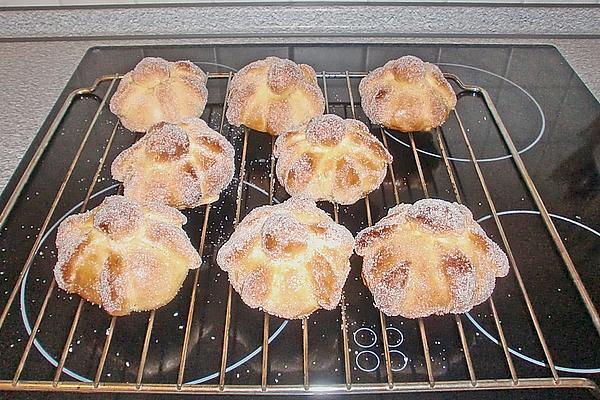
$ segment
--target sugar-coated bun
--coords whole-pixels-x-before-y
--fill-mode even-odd
[[[204,121],[198,118],[188,118],[177,124],[161,123],[153,126],[146,135],[120,154],[112,164],[112,176],[123,183],[126,196],[142,202],[157,202],[181,209],[191,208],[217,201],[220,193],[231,181],[234,171],[234,148],[222,135],[208,127]]]
[[[278,179],[290,195],[294,196],[298,195],[315,200],[324,200],[344,204],[352,204],[380,186],[385,177],[388,164],[392,162],[392,157],[379,141],[370,133],[366,125],[355,119],[346,119],[330,114],[313,118],[306,128],[281,134],[276,140],[275,157],[277,157],[276,172]]]
[[[244,218],[230,238],[218,252],[217,263],[229,276],[229,281],[247,305],[254,308],[259,307],[270,314],[289,319],[301,318],[310,314],[319,308],[334,309],[339,303],[343,287],[350,270],[349,260],[354,246],[354,238],[346,228],[334,222],[328,214],[316,207],[315,203],[307,199],[292,198],[281,204],[255,208]]]
[[[376,69],[361,80],[359,87],[362,108],[373,123],[380,124],[386,127],[404,132],[423,131],[428,131],[443,124],[455,106],[457,100],[454,91],[437,66],[413,56],[406,56],[387,62],[384,66]]]
[[[122,196],[109,196],[97,207],[87,212],[68,217],[59,225],[56,241],[58,260],[53,272],[59,287],[70,293],[76,293],[85,299],[102,307],[110,314],[115,316],[126,315],[133,311],[141,311],[159,308],[172,300],[181,286],[190,269],[200,267],[200,257],[181,227],[187,220],[179,211],[166,206],[155,204],[142,205]]]
[[[391,209],[388,214],[373,226],[358,233],[355,252],[363,258],[363,277],[374,298],[375,305],[387,315],[411,318],[425,317],[433,314],[464,313],[489,298],[494,288],[496,277],[505,277],[509,269],[508,259],[498,245],[491,240],[474,220],[470,211],[465,206],[436,199],[425,199],[412,204],[401,204]]]
[[[231,81],[226,115],[230,124],[237,126],[244,125],[249,128],[274,135],[299,128],[308,123],[313,117],[324,113],[324,97],[317,83],[315,71],[307,64],[297,64],[290,60],[273,57],[267,57],[266,59],[253,62],[246,66],[236,73]]]
[[[118,116],[123,126],[132,131],[145,132],[152,126],[159,122],[169,122],[174,123],[189,117],[200,117],[206,105],[208,94],[206,86],[207,75],[198,67],[189,61],[169,62],[161,58],[147,57],[139,62],[134,69],[123,76],[115,93],[110,102],[110,110]]]

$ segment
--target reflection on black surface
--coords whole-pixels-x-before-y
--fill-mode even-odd
[[[553,170],[552,177],[556,179],[558,184],[566,184],[568,188],[565,194],[565,201],[571,201],[574,196],[575,201],[597,202],[600,191],[600,115],[592,123],[577,135],[583,139],[584,144],[570,155]]]
[[[409,187],[413,190],[422,190],[421,181],[418,172],[417,165],[414,158],[403,155],[394,159],[394,165],[395,169],[403,173],[403,185]],[[418,132],[413,134],[416,147],[421,150],[434,154],[439,151],[434,133],[430,132]],[[421,154],[419,156],[426,182],[433,183],[434,179],[435,171],[439,169],[442,162],[441,158],[437,158]],[[390,129],[383,129],[392,139],[388,138],[388,142],[397,139],[410,145],[408,134]]]
[[[455,73],[467,84],[481,85],[489,91],[518,149],[524,149],[539,138],[538,142],[521,155],[550,212],[597,229],[600,223],[599,191],[600,107],[555,49],[548,47],[450,45],[446,46],[279,46],[172,46],[94,49],[86,55],[66,91],[89,85],[97,76],[130,70],[145,55],[223,64],[235,69],[269,54],[311,64],[318,70],[372,69],[404,54],[414,54],[429,61],[441,62],[443,71]],[[558,366],[576,368],[600,368],[600,343],[539,215],[502,215],[501,220],[554,358]],[[4,305],[55,194],[98,103],[96,99],[79,98],[66,117],[0,235],[0,306]],[[211,208],[184,379],[214,384],[220,365],[228,281],[215,262],[216,251],[232,232],[238,182],[236,178]],[[536,210],[479,96],[459,96],[458,110],[478,158],[502,158],[479,163],[499,211]],[[380,319],[369,293],[360,279],[361,259],[352,256],[352,270],[345,289],[348,306],[351,370],[353,383],[386,382]],[[192,272],[174,301],[157,311],[144,373],[144,382],[176,382],[193,278]],[[228,365],[237,367],[226,374],[226,384],[260,384],[263,313],[247,308],[234,292]],[[315,313],[309,320],[309,370],[312,384],[345,382],[339,310]],[[59,291],[51,299],[38,334],[39,345],[49,353],[44,356],[34,345],[23,375],[25,379],[52,379],[54,368],[46,357],[59,358],[79,299]],[[523,355],[543,361],[543,355],[513,272],[498,281],[494,297],[509,346]],[[135,382],[149,314],[140,313],[118,319],[102,380]],[[301,323],[270,319],[269,385],[302,383]],[[435,380],[469,379],[454,316],[425,318],[432,359]],[[94,377],[111,319],[96,307],[86,304],[65,366],[86,378]],[[51,225],[83,198],[116,119],[108,110],[103,111],[53,217]],[[478,219],[490,213],[475,171],[469,157],[456,120],[451,116],[442,129],[464,201]],[[600,304],[597,265],[600,248],[600,238],[576,224],[554,221],[595,303]],[[242,198],[242,217],[253,208],[267,203],[271,137],[253,132],[249,139],[246,181]],[[503,352],[463,315],[462,319],[478,379],[505,379],[510,377]],[[427,375],[417,321],[400,318],[387,318],[388,328],[401,330],[404,340],[396,349],[408,357],[405,367],[393,374],[397,382],[426,381]],[[424,196],[407,135],[390,132],[400,142],[388,139],[401,202],[413,202]],[[26,316],[33,324],[50,281],[56,257],[52,234],[36,256],[25,286]],[[419,153],[430,196],[454,201],[454,194],[439,155],[436,138],[430,133],[415,133],[416,147],[433,155]],[[20,313],[21,302],[16,301],[0,334],[0,378],[11,379],[28,337]],[[328,79],[330,111],[346,117],[352,116],[345,80]],[[396,203],[389,177],[369,198],[373,222],[379,219]],[[209,105],[202,118],[218,129],[226,80],[210,80]],[[97,186],[97,191],[114,184],[110,177],[110,164],[116,155],[134,141],[130,132],[120,129]],[[366,227],[365,201],[340,209],[340,221],[354,233]],[[498,334],[487,303],[473,309],[470,316],[494,337]],[[514,355],[518,377],[549,376],[549,370]],[[189,221],[185,228],[193,243],[198,244],[205,208],[186,212]],[[363,371],[355,364],[358,353],[364,350],[372,351],[380,366],[373,371]],[[353,333],[364,326],[377,334],[377,342],[365,349],[354,342]],[[235,146],[238,173],[243,130],[226,126],[223,133]],[[356,118],[368,124],[357,97],[358,79],[351,78]],[[499,234],[491,218],[481,225],[499,243]],[[276,198],[283,201],[288,195],[276,184]],[[571,373],[599,381],[599,373]],[[224,72],[225,68],[201,63],[205,69]],[[380,129],[371,126],[373,134],[381,140]],[[64,373],[61,379],[75,380]],[[547,392],[536,397],[549,398]],[[320,204],[330,212],[330,205]]]

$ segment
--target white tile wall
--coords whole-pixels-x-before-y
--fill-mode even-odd
[[[0,7],[29,6],[60,6],[89,5],[112,5],[135,4],[149,4],[198,3],[230,2],[251,1],[253,0],[0,0]],[[427,0],[441,3],[452,2],[494,3],[548,3],[555,4],[559,3],[566,4],[599,4],[600,0]],[[306,0],[267,0],[273,2],[283,2],[308,1]],[[340,1],[338,0],[308,0],[309,1],[325,2],[330,1]],[[394,0],[400,2],[412,2],[416,0]],[[376,2],[379,0],[358,0],[361,1]]]

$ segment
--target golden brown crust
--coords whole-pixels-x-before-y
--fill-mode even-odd
[[[359,86],[362,108],[372,122],[403,132],[428,131],[443,124],[456,104],[456,96],[450,85],[436,65],[425,62],[414,56],[406,56],[387,62],[384,66],[376,69],[362,79]]]
[[[249,64],[236,73],[231,82],[228,100],[227,119],[233,125],[237,126],[244,125],[249,128],[274,135],[291,130],[298,129],[307,123],[314,117],[324,112],[324,99],[321,91],[317,84],[316,75],[312,67],[304,64],[299,65],[289,60],[275,57],[267,57],[266,59],[253,62]]]
[[[178,211],[169,207],[156,204],[144,206],[122,196],[109,196],[97,207],[85,213],[68,217],[59,225],[56,242],[59,257],[53,272],[58,286],[69,293],[76,293],[92,303],[98,304],[112,315],[125,315],[131,312],[155,309],[169,302],[177,293],[190,268],[199,268],[201,259],[181,227],[186,221],[185,217]]]
[[[207,75],[198,67],[189,61],[169,62],[161,58],[147,57],[139,62],[133,70],[124,75],[117,89],[110,102],[110,110],[119,117],[123,126],[132,131],[145,132],[152,126],[162,121],[175,123],[185,118],[198,117],[202,114],[207,101],[208,93],[206,86]]]
[[[232,145],[219,133],[209,128],[205,122],[198,118],[187,118],[176,124],[160,123],[152,127],[145,136],[120,154],[112,164],[112,174],[115,179],[124,183],[124,195],[142,202],[157,202],[181,209],[195,207],[217,201],[220,193],[231,181],[234,171],[234,150]]]
[[[465,206],[436,199],[419,200],[412,205],[401,204],[393,208],[376,224],[360,232],[356,240],[356,253],[363,257],[363,277],[373,295],[376,306],[389,316],[400,315],[407,318],[425,317],[432,314],[463,313],[487,299],[494,289],[496,277],[506,276],[509,266],[507,257],[497,244],[493,242],[473,219],[471,212]]]
[[[298,195],[316,200],[324,200],[344,204],[352,204],[379,186],[385,178],[387,165],[392,162],[392,157],[379,141],[371,134],[365,124],[357,120],[349,119],[345,120],[335,115],[329,114],[314,118],[305,129],[284,133],[277,138],[274,155],[278,158],[276,166],[277,177],[290,195],[294,196]]]
[[[350,269],[349,259],[354,245],[352,234],[309,200],[297,198],[292,198],[282,204],[255,208],[242,220],[230,238],[217,253],[217,264],[228,273],[231,284],[248,306],[261,308],[270,314],[289,319],[301,318],[320,308],[333,309],[339,303],[342,289]]]

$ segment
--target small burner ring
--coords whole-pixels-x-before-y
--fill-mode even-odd
[[[366,327],[362,327],[353,332],[353,337],[354,341],[359,347],[364,348],[369,348],[375,345],[376,344],[378,339],[376,334],[375,331],[370,328]],[[372,342],[368,344],[364,345],[366,344],[360,343],[357,339],[357,334],[362,331],[365,331],[370,333],[372,336]]]
[[[30,269],[27,269],[20,286],[20,312],[24,326],[28,335],[31,335],[32,328],[27,311],[26,288]],[[40,241],[39,247],[40,249],[53,231],[57,229],[60,223],[69,216],[77,212],[83,204],[83,200],[73,207],[54,224],[49,228]],[[41,355],[54,367],[58,367],[58,361],[45,348],[42,342],[38,338],[34,338],[34,345]],[[226,372],[229,372],[241,366],[262,352],[262,345],[257,348],[239,360],[227,366]],[[64,366],[62,371],[69,376],[81,382],[93,382],[90,378],[85,377],[71,370]],[[220,376],[218,371],[213,373],[184,383],[187,384],[197,384],[209,381]],[[289,321],[285,320],[279,326],[269,337],[268,342],[269,344],[279,336],[287,325]],[[103,195],[118,187],[120,184],[114,184],[93,194],[90,199]],[[243,183],[248,186],[267,196],[268,192],[249,182],[245,181]],[[279,199],[273,198],[274,203],[279,203]]]

